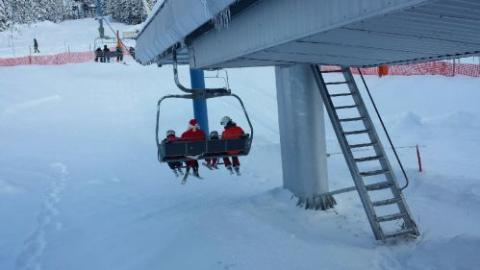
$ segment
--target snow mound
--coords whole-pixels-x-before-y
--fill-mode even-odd
[[[53,95],[51,96],[45,97],[37,99],[27,101],[17,104],[12,105],[6,108],[0,116],[6,116],[34,109],[39,106],[45,106],[49,104],[49,103],[61,101],[61,97],[58,95]]]
[[[23,192],[23,189],[13,184],[9,181],[4,180],[0,179],[0,195],[16,194],[17,193]]]
[[[408,252],[398,257],[399,267],[395,267],[391,269],[408,269],[412,270],[441,269],[469,270],[473,269],[480,264],[480,258],[478,255],[478,248],[480,245],[480,238],[467,235],[460,235],[450,239],[433,240],[419,243],[413,252]]]
[[[423,127],[424,125],[424,121],[421,116],[413,112],[409,111],[408,112],[402,113],[393,117],[391,121],[393,125],[391,126],[393,127],[400,130],[418,129]]]
[[[445,126],[453,128],[475,128],[480,127],[480,120],[477,115],[467,111],[460,110],[442,115],[438,117],[432,118],[429,122],[434,125],[441,126]]]

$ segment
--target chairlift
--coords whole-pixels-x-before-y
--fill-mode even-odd
[[[180,90],[187,93],[182,95],[166,95],[159,100],[157,104],[156,127],[156,140],[158,152],[157,154],[159,162],[174,162],[179,161],[181,162],[194,159],[198,160],[210,158],[219,158],[235,156],[245,156],[249,154],[253,138],[253,127],[243,102],[240,97],[232,93],[229,87],[228,77],[225,79],[226,87],[220,88],[189,89],[181,84],[178,77],[178,71],[176,50],[174,48],[173,53],[173,67],[175,83]],[[208,99],[215,98],[232,97],[238,101],[243,111],[249,126],[250,132],[237,139],[231,139],[225,140],[220,138],[213,140],[207,137],[205,141],[191,141],[179,140],[167,143],[166,140],[161,140],[159,132],[161,106],[163,101],[167,99],[183,99],[192,100],[200,97]],[[218,72],[214,78],[221,78]],[[236,155],[228,154],[232,152]]]

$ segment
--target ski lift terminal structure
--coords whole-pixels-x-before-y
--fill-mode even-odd
[[[137,38],[136,59],[141,64],[172,64],[174,52],[178,52],[178,64],[187,64],[196,69],[210,69],[263,66],[275,66],[284,187],[288,189],[308,208],[330,209],[336,203],[332,196],[340,191],[329,191],[327,171],[324,106],[333,126],[355,185],[342,191],[357,190],[376,240],[383,240],[404,236],[418,236],[419,232],[394,173],[350,69],[350,68],[432,61],[480,54],[480,2],[476,0],[306,0],[299,1],[280,0],[166,0],[156,6]],[[353,148],[371,147],[372,155],[361,157],[353,155]],[[370,193],[389,190],[392,198],[374,199]],[[377,161],[379,169],[363,171],[361,163]],[[348,130],[344,123],[355,123],[363,124],[363,129]],[[336,98],[351,98],[351,104],[337,105]],[[379,214],[380,207],[394,207],[396,212]],[[323,71],[318,65],[332,65],[339,67],[335,70]],[[356,115],[347,117],[342,114],[347,110],[354,110]],[[352,136],[364,136],[364,141],[351,141]],[[330,73],[337,75],[336,80],[327,80]],[[334,90],[336,86],[343,87],[341,92]],[[390,229],[401,221],[400,228]],[[372,178],[384,180],[370,182]]]

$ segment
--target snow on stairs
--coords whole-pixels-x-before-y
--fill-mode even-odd
[[[320,66],[312,65],[314,76],[340,145],[364,208],[376,240],[384,240],[409,235],[418,237],[419,233],[401,190],[396,180],[391,166],[357,86],[349,68],[342,68],[337,70],[321,71]],[[325,81],[325,72],[330,74],[337,73],[343,76],[344,80],[328,82]],[[355,157],[352,149],[366,149],[375,153],[365,157]],[[381,169],[361,171],[361,164],[375,162]],[[355,130],[345,131],[345,124],[362,125]],[[348,105],[338,104],[335,100],[341,98],[350,98]],[[351,144],[351,137],[364,136],[363,141]],[[389,207],[390,212],[393,205],[393,212],[385,213],[380,208]],[[371,178],[382,178],[381,182],[371,183]],[[344,115],[349,112],[356,115],[342,118],[338,115]],[[382,196],[375,194],[380,192]]]

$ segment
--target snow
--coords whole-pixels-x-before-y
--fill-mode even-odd
[[[98,21],[91,18],[76,20],[69,20],[57,24],[52,22],[46,21],[35,23],[28,25],[17,25],[9,31],[0,32],[0,57],[15,57],[28,55],[33,52],[33,40],[35,37],[38,41],[41,54],[52,54],[71,51],[76,52],[92,51],[95,45],[100,44],[94,40],[98,35]],[[120,35],[124,31],[131,31],[136,26],[129,26],[121,23],[111,22],[113,28],[120,31]],[[116,36],[105,24],[105,35],[112,37]]]
[[[0,269],[285,269],[475,269],[480,262],[477,254],[480,249],[480,171],[478,154],[480,150],[480,118],[478,78],[429,76],[388,76],[380,79],[370,75],[367,80],[397,146],[420,145],[425,171],[418,174],[414,148],[399,150],[411,181],[405,195],[422,234],[418,240],[384,244],[374,240],[358,196],[354,193],[338,195],[336,208],[325,212],[300,209],[289,192],[281,188],[282,182],[274,74],[272,68],[229,69],[231,89],[243,98],[255,128],[255,138],[250,156],[242,158],[242,176],[230,176],[226,170],[212,171],[200,168],[204,180],[190,179],[183,187],[165,165],[157,163],[154,137],[156,102],[163,95],[179,92],[174,85],[171,67],[140,66],[129,59],[127,65],[90,63],[59,66],[23,66],[0,68],[0,160]],[[165,102],[161,117],[161,134],[172,128],[179,132],[183,131],[192,115],[190,101]],[[208,101],[211,129],[220,130],[220,118],[227,114],[246,127],[240,108],[233,98]],[[334,189],[353,185],[342,155],[331,155],[328,159],[330,186]],[[340,151],[333,132],[327,124],[328,151],[332,153]],[[180,79],[188,85],[188,70],[182,66]],[[209,85],[220,85],[222,80],[208,80]]]

